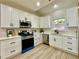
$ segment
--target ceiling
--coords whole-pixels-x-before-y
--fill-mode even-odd
[[[46,6],[36,11],[36,13],[39,13],[41,15],[45,15],[50,14],[50,13],[60,9],[64,9],[69,8],[74,6],[78,6],[78,2],[79,0],[56,0]],[[56,3],[59,7],[58,8],[54,8],[54,6]]]
[[[47,5],[53,1],[54,0],[9,0],[12,1],[21,5],[25,7],[29,7],[27,8],[34,10],[32,11],[36,11],[41,8]],[[39,7],[35,4],[38,2],[40,2],[40,6]]]
[[[0,0],[0,2],[11,6],[16,8],[21,9],[25,11],[26,11],[39,15],[46,15],[50,13],[59,9],[64,8],[71,7],[77,5],[77,4],[79,0],[49,0],[51,1],[47,0]],[[52,7],[56,4],[60,6],[59,7],[55,9]],[[35,4],[38,2],[40,2],[40,6],[39,7]]]

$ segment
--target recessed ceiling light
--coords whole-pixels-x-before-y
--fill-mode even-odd
[[[37,2],[37,6],[40,6],[40,2]]]
[[[57,8],[59,6],[56,4],[55,3],[54,8]]]

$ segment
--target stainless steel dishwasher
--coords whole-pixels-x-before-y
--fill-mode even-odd
[[[43,43],[49,45],[49,34],[43,34]]]

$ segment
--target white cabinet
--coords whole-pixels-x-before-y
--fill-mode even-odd
[[[42,41],[42,34],[38,33],[40,32],[35,32],[34,35],[34,46],[36,46],[42,43],[43,39]]]
[[[50,46],[58,48],[62,48],[60,49],[65,50],[76,55],[78,55],[78,38],[74,36],[64,36],[52,35],[50,33],[49,38],[49,42]]]
[[[2,24],[0,24],[2,28],[18,28],[19,26],[19,22],[18,11],[17,13],[16,9],[10,7],[2,4],[0,6],[0,16],[1,20],[0,18],[1,23]]]
[[[21,21],[25,21],[25,17],[26,19],[26,21],[30,21],[32,26],[30,27],[33,28],[39,28],[39,16],[34,15],[29,13],[24,12],[20,12],[19,16]]]
[[[54,11],[50,16],[51,22],[51,27],[54,29],[60,30],[64,30],[64,29],[66,25],[66,10],[65,9],[61,9],[61,10]]]
[[[1,27],[10,27],[11,14],[11,11],[13,9],[9,7],[1,4],[0,7],[0,16],[1,20],[0,18],[1,24],[0,23]]]
[[[71,7],[73,8],[68,8],[66,12],[67,18],[67,26],[70,27],[74,27],[77,26],[75,27],[79,26],[79,22],[78,15],[78,7]]]
[[[50,16],[51,16],[51,20],[59,19],[62,18],[66,18],[66,10],[65,9],[61,9],[61,10],[54,11]]]
[[[54,37],[55,47],[62,48],[62,43],[63,37],[61,36],[56,36]]]
[[[17,36],[19,37],[12,38],[8,38],[7,40],[7,38],[3,40],[0,41],[0,57],[1,55],[0,59],[6,59],[10,57],[19,53],[21,53],[21,37]]]
[[[39,20],[39,16],[34,15],[30,15],[32,16],[31,22],[32,24],[32,28],[39,28],[39,22],[40,24]]]
[[[40,28],[50,28],[51,27],[50,20],[50,16],[43,16],[45,17],[40,17]]]
[[[54,40],[54,36],[53,35],[49,35],[49,42],[50,46],[54,47],[55,43]]]
[[[13,27],[15,28],[19,28],[19,24],[20,26],[19,21],[20,19],[19,14],[20,14],[18,9],[13,9],[12,12],[12,17],[11,21],[13,22]]]
[[[57,47],[58,48],[62,48],[62,36],[49,35],[49,42],[50,46]]]
[[[64,49],[68,51],[72,52],[76,54],[78,54],[78,39],[76,37],[66,36],[65,35],[63,42],[63,49]]]

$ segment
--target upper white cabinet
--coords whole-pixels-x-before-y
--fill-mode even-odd
[[[35,15],[29,14],[31,13],[24,12],[20,10],[14,8],[1,4],[0,7],[0,16],[1,20],[0,18],[1,22],[1,27],[4,28],[19,28],[19,21],[23,21],[28,20],[26,21],[31,21],[32,27],[33,28],[39,28],[39,17]]]
[[[68,27],[72,27],[79,26],[79,22],[78,15],[78,7],[71,7],[73,8],[68,8],[66,12],[67,18],[67,25]]]
[[[18,28],[19,26],[19,20],[18,13],[15,9],[5,5],[1,4],[0,7],[0,14],[1,20],[0,18],[1,22],[1,27],[4,28]]]
[[[33,15],[32,15],[31,24],[32,22],[32,27],[30,28],[39,28],[39,16]]]
[[[0,17],[1,25],[0,23],[1,27],[11,27],[9,26],[14,24],[10,24],[11,20],[11,10],[13,9],[9,7],[1,4],[0,7]]]
[[[45,17],[40,17],[40,28],[50,28],[51,27],[50,20],[50,16],[43,16]]]
[[[20,21],[19,14],[20,14],[19,11],[20,10],[14,9],[12,11],[12,19],[11,19],[13,23],[13,27],[15,28],[19,28],[19,19]]]
[[[59,30],[63,30],[65,28],[66,22],[66,10],[64,9],[55,11],[50,15],[51,17],[50,16],[51,22],[51,27],[54,28],[58,29]]]
[[[50,15],[52,20],[56,19],[65,18],[66,16],[66,10],[64,9],[59,10],[55,11]]]

